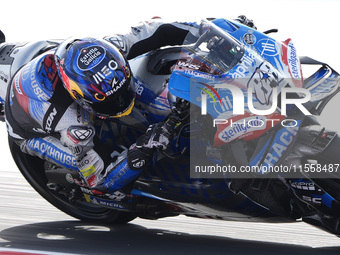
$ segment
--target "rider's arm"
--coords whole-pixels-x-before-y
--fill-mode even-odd
[[[95,137],[93,127],[89,125],[81,125],[77,126],[72,126],[60,132],[60,139],[51,136],[26,139],[19,141],[20,147],[23,152],[33,156],[36,156],[60,166],[78,171],[83,181],[91,188],[106,191],[113,191],[118,190],[135,180],[147,164],[150,155],[142,154],[134,148],[120,152],[114,152]],[[146,164],[143,165],[138,162],[146,162]]]
[[[82,126],[71,126],[66,130],[60,131],[61,137],[60,141],[71,150],[76,160],[78,169],[80,174],[89,187],[99,190],[114,191],[122,188],[136,179],[143,169],[144,165],[138,165],[134,168],[131,162],[132,158],[128,154],[135,150],[132,148],[120,152],[114,151],[102,142],[96,137],[94,128],[90,125],[84,125]],[[144,162],[148,161],[149,155],[145,155]]]
[[[132,59],[149,51],[157,49],[164,46],[169,46],[182,45],[189,34],[190,35],[197,39],[199,36],[199,25],[195,22],[166,22],[159,18],[157,18],[150,21],[141,22],[138,26],[131,28],[131,32],[125,35],[119,34],[103,38],[112,43],[121,49],[127,59]],[[239,15],[235,20],[235,21],[256,29],[254,22],[243,15]]]
[[[137,26],[132,28],[130,33],[123,35],[117,35],[106,37],[105,39],[110,42],[114,44],[122,50],[127,59],[131,59],[135,57],[145,53],[149,51],[157,49],[163,46],[176,45],[182,45],[189,32],[194,37],[198,36],[198,32],[199,28],[196,23],[187,23],[173,22],[169,23],[165,22],[161,19],[153,19],[147,22],[142,22]]]

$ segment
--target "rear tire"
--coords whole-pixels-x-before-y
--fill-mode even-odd
[[[31,156],[22,152],[18,146],[10,136],[9,139],[9,145],[12,156],[18,168],[25,178],[36,191],[45,199],[54,206],[65,213],[75,218],[85,221],[100,223],[124,224],[136,218],[136,214],[129,212],[124,212],[106,208],[104,207],[94,205],[87,202],[78,201],[76,202],[71,202],[67,197],[47,188],[47,183],[48,181],[45,175],[44,164],[44,160],[40,159],[41,158]]]

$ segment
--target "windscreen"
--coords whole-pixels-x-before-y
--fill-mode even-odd
[[[200,25],[200,36],[194,44],[189,42],[193,40],[189,35],[183,45],[188,45],[183,50],[183,59],[178,62],[178,66],[181,67],[186,65],[186,67],[191,67],[196,70],[214,75],[220,75],[227,72],[235,66],[240,60],[244,54],[244,50],[242,45],[228,34],[214,24],[210,22],[203,20]]]

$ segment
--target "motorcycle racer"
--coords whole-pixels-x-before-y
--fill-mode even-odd
[[[149,165],[156,148],[165,149],[170,143],[175,120],[169,117],[164,123],[149,126],[145,135],[141,136],[130,148],[123,151],[118,155],[111,156],[112,150],[108,149],[96,135],[94,123],[97,119],[121,118],[130,114],[134,106],[135,95],[134,80],[129,65],[128,60],[154,49],[168,45],[181,45],[189,32],[194,37],[198,36],[199,28],[195,23],[167,23],[159,19],[154,19],[149,22],[144,22],[133,28],[129,34],[112,36],[102,39],[88,38],[76,39],[72,38],[64,41],[56,48],[45,51],[23,66],[13,77],[10,82],[5,102],[5,111],[8,133],[19,144],[22,151],[31,155],[36,156],[60,166],[77,170],[87,186],[92,189],[110,192],[121,189],[136,179],[145,167]]]

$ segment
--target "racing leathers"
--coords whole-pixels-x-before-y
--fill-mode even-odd
[[[147,166],[155,147],[159,147],[160,142],[155,140],[150,142],[149,140],[159,136],[146,135],[141,137],[137,143],[117,154],[111,155],[113,149],[106,148],[104,143],[99,139],[94,125],[95,117],[75,102],[64,88],[58,74],[54,59],[54,48],[41,54],[23,66],[13,77],[9,86],[6,98],[5,107],[6,120],[9,135],[16,140],[23,152],[43,159],[65,168],[77,170],[86,186],[93,189],[111,192],[122,188],[136,179],[143,169]],[[119,47],[126,57],[130,59],[154,49],[167,45],[181,45],[189,32],[196,37],[199,28],[193,23],[166,23],[159,19],[155,19],[150,22],[145,22],[133,28],[129,34],[112,36],[105,39]],[[162,138],[162,145],[166,147],[171,135]],[[160,132],[161,129],[149,128],[149,132]]]

